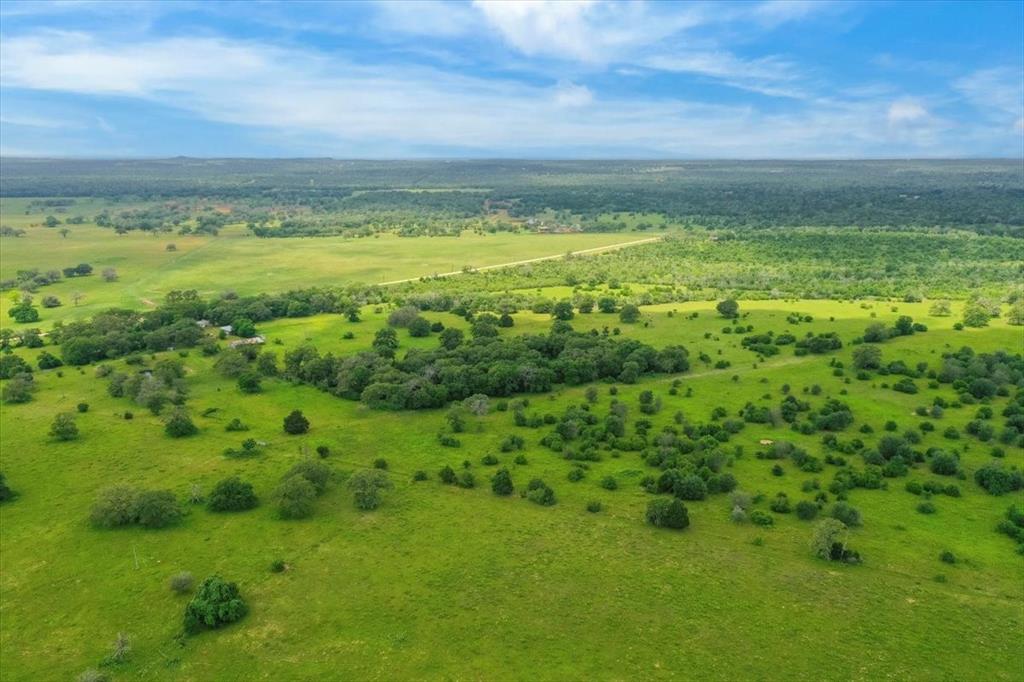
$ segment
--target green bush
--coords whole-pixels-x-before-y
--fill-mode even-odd
[[[527,487],[526,498],[533,503],[543,506],[553,506],[556,502],[556,497],[553,489],[540,479],[534,479],[531,480]]]
[[[306,518],[313,514],[317,492],[313,484],[301,475],[286,476],[277,489],[275,494],[278,504],[279,517],[286,519],[297,519]]]
[[[184,623],[185,633],[195,634],[205,629],[218,628],[241,619],[247,612],[247,607],[235,583],[223,580],[220,576],[214,575],[204,580],[185,610]]]
[[[856,527],[862,525],[861,513],[854,507],[845,502],[840,501],[834,504],[830,511],[829,516],[841,522],[848,527]]]
[[[348,480],[348,487],[352,491],[354,504],[359,509],[365,511],[373,510],[379,508],[382,490],[390,489],[392,485],[385,472],[378,469],[355,472]]]
[[[679,498],[657,498],[649,501],[645,516],[647,523],[659,527],[678,529],[684,529],[689,526],[688,510]]]
[[[809,521],[817,517],[820,508],[813,502],[806,500],[802,500],[796,504],[795,511],[798,518],[802,520]]]
[[[78,438],[79,433],[74,416],[70,413],[60,413],[55,416],[48,434],[60,441],[69,441]]]
[[[133,521],[144,528],[162,528],[177,523],[183,515],[180,505],[172,492],[165,490],[158,490],[154,491],[141,491],[136,494],[132,508]]]
[[[514,491],[514,485],[510,473],[506,468],[502,468],[492,477],[491,482],[492,491],[497,495],[502,496],[506,496],[511,495]]]
[[[308,432],[310,425],[309,421],[300,410],[294,410],[284,418],[283,427],[285,432],[292,435],[299,435]]]
[[[165,424],[165,433],[172,438],[179,438],[191,436],[197,434],[199,430],[187,414],[180,410],[178,410],[171,416]]]
[[[187,594],[192,591],[194,584],[194,577],[190,572],[184,571],[172,576],[169,582],[169,586],[172,592],[179,595]]]
[[[208,510],[216,512],[225,512],[242,511],[254,508],[258,505],[258,499],[251,484],[243,481],[238,476],[232,476],[217,483],[211,492],[207,502]]]

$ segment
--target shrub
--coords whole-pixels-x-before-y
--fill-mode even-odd
[[[926,500],[917,505],[916,509],[919,513],[924,514],[934,514],[937,510],[936,506],[930,501]]]
[[[373,463],[373,468],[381,470],[388,470],[388,465],[386,459],[382,458],[376,458]]]
[[[456,474],[452,467],[446,465],[440,469],[438,476],[442,483],[452,485],[456,483]]]
[[[77,404],[76,408],[79,413],[87,413],[89,409],[89,403],[82,402]]]
[[[275,495],[277,499],[279,515],[285,519],[299,519],[308,517],[313,513],[315,500],[317,492],[312,483],[301,475],[286,476],[277,489]]]
[[[573,467],[568,473],[567,477],[570,482],[577,482],[581,480],[585,477],[585,472],[582,468],[578,467]]]
[[[48,434],[60,441],[69,441],[78,438],[79,432],[73,415],[69,413],[60,413],[55,416]]]
[[[847,534],[847,527],[840,521],[833,518],[828,518],[821,521],[816,527],[811,543],[811,549],[815,556],[822,559],[831,560],[835,552],[835,547],[838,546],[840,555],[842,554]]]
[[[258,505],[258,499],[251,484],[243,481],[238,476],[232,476],[217,483],[211,492],[207,502],[208,510],[216,512],[225,512],[242,511],[254,508]]]
[[[499,460],[497,456],[491,453],[489,453],[481,459],[481,463],[486,466],[493,466],[498,464]]]
[[[468,470],[463,472],[457,477],[456,484],[459,487],[469,489],[474,488],[476,483],[475,476]]]
[[[297,477],[305,478],[313,487],[316,495],[318,496],[324,492],[329,482],[331,475],[331,469],[325,464],[312,459],[306,459],[297,463],[286,472],[284,478]]]
[[[39,356],[37,360],[37,364],[40,370],[46,370],[61,367],[63,364],[60,359],[47,351],[43,351]]]
[[[553,489],[541,480],[536,478],[531,480],[527,487],[526,498],[532,502],[544,506],[553,506],[556,502],[556,498]]]
[[[277,559],[271,562],[270,567],[271,572],[276,573],[280,573],[284,572],[287,568],[286,562],[282,559]]]
[[[191,572],[184,571],[175,574],[170,578],[169,585],[171,591],[178,595],[186,594],[192,591],[194,584],[194,578]]]
[[[707,492],[707,486],[702,478],[695,474],[691,474],[676,481],[673,487],[673,492],[675,496],[683,500],[692,501],[705,499]]]
[[[172,438],[179,438],[191,436],[197,434],[199,430],[188,415],[183,411],[177,410],[168,420],[165,424],[165,433]]]
[[[949,564],[953,564],[957,563],[957,559],[954,553],[948,550],[945,550],[940,553],[939,557],[941,562]]]
[[[249,429],[248,425],[244,424],[240,419],[236,417],[231,420],[225,427],[225,430],[229,432],[237,432],[248,431]]]
[[[796,504],[795,511],[798,518],[802,520],[809,521],[817,517],[820,508],[814,503],[806,500],[802,500]]]
[[[511,495],[514,491],[514,485],[510,473],[506,468],[499,469],[491,480],[492,491],[497,495],[502,496],[506,496]]]
[[[1024,485],[1024,476],[1018,468],[1005,469],[997,463],[990,463],[982,466],[975,473],[975,482],[991,495],[1001,495],[1013,491],[1020,490]]]
[[[182,517],[182,511],[176,498],[172,492],[163,490],[143,491],[137,493],[134,498],[131,510],[132,520],[139,525],[145,528],[162,528],[177,523]]]
[[[193,598],[186,607],[184,618],[185,633],[194,634],[204,629],[218,628],[241,619],[247,613],[247,608],[235,583],[223,580],[220,576],[214,575],[204,580]]]
[[[848,527],[856,527],[862,525],[861,513],[854,507],[845,502],[840,501],[834,504],[829,512],[829,516],[841,522]]]
[[[422,470],[417,470],[414,474],[412,479],[414,482],[425,481],[429,479],[427,472]]]
[[[779,493],[769,505],[772,512],[785,514],[790,513],[791,509],[788,497],[785,493]]]
[[[386,474],[380,470],[365,470],[354,473],[348,480],[348,487],[352,492],[355,505],[358,509],[365,511],[373,510],[379,507],[381,494],[385,489],[390,489],[392,485]]]
[[[293,410],[290,414],[285,417],[283,423],[283,427],[285,432],[292,435],[299,435],[308,432],[310,424],[308,420],[300,410]]]
[[[136,494],[135,489],[125,486],[117,486],[102,490],[91,510],[91,522],[99,527],[111,528],[129,525],[133,522],[133,510]]]
[[[32,399],[32,394],[37,389],[30,373],[22,373],[16,375],[5,383],[2,390],[2,398],[5,403],[14,404],[26,403]]]
[[[586,506],[586,510],[591,513],[598,513],[603,510],[603,506],[601,502],[597,501],[589,501]]]
[[[929,467],[932,472],[939,475],[950,476],[956,475],[959,471],[959,460],[955,455],[947,453],[943,451],[938,451],[933,454]]]
[[[237,385],[240,391],[249,394],[253,394],[261,392],[262,388],[260,375],[254,372],[246,371],[237,378]]]
[[[517,465],[527,465],[528,461],[525,455],[519,453],[513,461]]]
[[[657,498],[649,501],[645,516],[647,523],[657,527],[684,529],[689,526],[688,510],[679,498]]]
[[[617,480],[613,476],[609,475],[602,478],[599,484],[604,489],[611,491],[617,490],[618,486]]]

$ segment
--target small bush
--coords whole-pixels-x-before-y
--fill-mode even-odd
[[[77,404],[77,411],[80,413],[87,413],[89,409],[89,403],[82,402]]]
[[[172,438],[177,438],[188,437],[197,434],[199,430],[187,414],[180,410],[178,410],[171,416],[165,424],[165,433]]]
[[[798,518],[805,521],[810,521],[817,517],[820,508],[814,503],[806,500],[802,500],[796,504],[795,511]]]
[[[492,491],[497,495],[502,496],[506,496],[511,495],[514,491],[514,485],[510,473],[506,468],[502,468],[492,477],[491,482]]]
[[[586,510],[591,513],[598,513],[603,510],[603,506],[601,502],[597,501],[589,501],[586,506]]]
[[[294,410],[284,418],[283,427],[285,432],[292,435],[299,435],[308,432],[310,425],[309,421],[300,410]]]
[[[244,424],[239,418],[234,418],[225,426],[225,430],[229,432],[237,432],[248,431],[249,429],[248,425]]]
[[[606,490],[613,491],[618,489],[618,484],[616,479],[613,476],[609,475],[602,478],[599,485]]]
[[[389,489],[393,486],[383,470],[370,470],[368,471],[360,471],[352,475],[348,481],[348,487],[352,492],[355,505],[358,509],[365,511],[373,510],[379,508],[381,493],[385,490]]]
[[[287,476],[280,484],[275,494],[278,504],[278,511],[281,518],[286,519],[300,519],[309,517],[313,512],[317,493],[312,483],[304,477],[296,475],[297,476]]]
[[[185,571],[174,574],[170,579],[169,584],[171,591],[178,595],[188,594],[192,591],[194,584],[194,577],[190,572]]]
[[[207,502],[207,507],[210,511],[219,512],[225,512],[242,511],[254,508],[258,505],[258,499],[251,484],[243,481],[238,476],[232,476],[217,483],[211,492]]]
[[[225,581],[220,576],[214,575],[204,580],[197,592],[186,608],[184,619],[185,633],[194,634],[204,629],[218,628],[238,620],[247,613],[247,607],[235,583]]]
[[[657,527],[684,529],[689,526],[688,510],[679,498],[657,498],[649,501],[645,516],[647,523]]]
[[[526,493],[526,498],[536,504],[543,506],[553,506],[556,502],[556,497],[553,489],[540,479],[532,479],[528,485]]]

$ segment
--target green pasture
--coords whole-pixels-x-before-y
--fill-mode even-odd
[[[319,286],[340,286],[356,283],[379,283],[551,256],[634,241],[644,237],[635,233],[589,234],[462,233],[460,237],[402,238],[390,233],[366,238],[256,238],[240,225],[227,227],[217,237],[135,232],[119,235],[110,229],[87,224],[66,226],[71,232],[63,238],[58,229],[41,226],[45,212],[22,213],[27,200],[4,199],[0,223],[27,230],[24,237],[4,237],[0,243],[0,279],[13,278],[19,269],[59,270],[85,262],[93,266],[93,275],[68,279],[41,288],[34,294],[37,304],[44,296],[55,295],[63,302],[60,308],[40,309],[42,320],[29,326],[47,328],[56,321],[83,318],[110,307],[145,308],[158,304],[169,290],[194,288],[206,297],[230,290],[245,295]],[[0,305],[4,326],[10,322],[5,313],[20,292],[6,292]],[[119,277],[116,283],[106,282],[100,274],[107,267],[115,268]],[[174,244],[176,250],[168,251],[167,244]]]
[[[654,529],[642,522],[648,496],[638,484],[651,470],[631,451],[590,464],[582,482],[566,480],[571,464],[537,443],[551,428],[516,428],[508,411],[473,419],[457,450],[438,445],[444,411],[378,412],[306,387],[268,379],[261,394],[245,396],[194,349],[184,359],[198,436],[176,441],[164,435],[160,418],[122,398],[111,398],[92,367],[37,371],[38,392],[28,404],[1,406],[2,470],[19,497],[0,511],[0,678],[67,680],[101,661],[119,631],[133,638],[131,660],[108,669],[114,679],[199,680],[303,679],[429,680],[1020,680],[1024,593],[1021,555],[995,525],[1015,496],[991,497],[973,482],[973,471],[990,460],[991,445],[962,434],[963,497],[935,497],[936,515],[919,515],[904,482],[936,478],[922,468],[880,490],[853,490],[848,499],[865,517],[850,542],[866,558],[863,566],[832,565],[811,557],[808,545],[814,524],[776,513],[772,529],[730,522],[727,494],[689,503],[691,527],[681,533]],[[830,395],[849,403],[857,421],[839,437],[874,442],[890,418],[904,430],[918,426],[914,408],[954,394],[949,385],[908,396],[880,386],[889,377],[846,383],[828,365],[833,356],[849,365],[852,339],[870,323],[908,314],[931,330],[882,344],[884,359],[938,364],[942,352],[968,345],[978,351],[1021,350],[1022,330],[998,319],[985,329],[954,331],[960,308],[949,318],[928,317],[928,302],[741,301],[742,323],[759,332],[838,332],[847,345],[834,355],[794,357],[791,346],[764,362],[740,346],[710,301],[649,306],[638,324],[621,324],[616,315],[576,315],[576,330],[611,328],[659,347],[680,342],[689,348],[693,365],[676,397],[667,393],[673,377],[653,377],[618,389],[633,429],[639,392],[653,389],[665,404],[651,419],[656,433],[680,410],[690,422],[706,422],[717,405],[733,414],[749,402],[778,406],[783,383],[817,407]],[[89,281],[93,297],[113,306],[181,287],[245,293],[353,279],[386,279],[390,272],[442,268],[453,244],[474,246],[496,261],[582,248],[581,234],[552,249],[556,236],[464,236],[457,240],[258,240],[228,231],[218,238],[175,239],[179,252],[163,252],[164,238],[90,234],[92,253],[122,254],[126,261],[118,284]],[[179,526],[161,531],[94,529],[86,517],[98,491],[115,483],[171,490],[184,499],[193,483],[205,488],[234,473],[254,484],[263,504],[250,512],[216,515],[197,505]],[[760,510],[781,490],[797,503],[803,481],[817,477],[826,489],[835,467],[810,475],[782,460],[785,476],[771,475],[772,461],[756,459],[759,439],[790,440],[823,457],[820,436],[800,436],[784,426],[749,425],[727,445],[744,448],[731,469],[746,492],[766,494]],[[252,610],[244,620],[222,630],[179,639],[185,598],[172,595],[166,581],[183,569],[201,579],[215,572],[238,583]],[[366,307],[358,324],[333,315],[271,321],[258,328],[278,355],[307,341],[336,355],[366,350],[389,312]],[[323,443],[338,477],[309,520],[276,519],[271,493],[285,470]],[[395,486],[375,513],[356,512],[342,478],[385,457]],[[491,494],[486,453],[496,453],[519,487],[539,476],[555,489],[559,504],[549,508]],[[53,415],[85,401],[91,408],[77,417],[81,439],[59,444],[45,435]],[[556,414],[583,400],[584,386],[531,396],[527,413]],[[976,405],[948,410],[916,448],[951,447],[941,431],[973,419]],[[469,460],[478,487],[469,490],[441,485],[435,474],[444,463],[459,469]],[[247,436],[268,442],[265,453],[251,460],[228,459],[220,453]],[[522,311],[502,334],[543,333],[551,318]],[[281,418],[299,407],[313,423],[307,436],[287,436]],[[525,437],[527,466],[497,446],[511,432]],[[38,239],[65,249],[59,235],[33,234],[4,244],[4,274],[8,249]],[[437,344],[436,336],[413,340],[402,330],[400,351]],[[700,350],[733,366],[718,371],[697,361]],[[223,426],[236,416],[253,427],[248,433],[226,433]],[[612,396],[601,383],[595,413],[606,415]],[[1005,464],[1024,465],[1024,452],[1007,447]],[[448,326],[467,325],[449,314],[425,313]],[[811,323],[787,324],[791,311],[813,316]],[[606,474],[618,479],[615,492],[597,485]],[[938,561],[944,549],[961,559],[953,566]],[[268,570],[276,558],[290,565],[283,574]],[[591,499],[604,503],[600,514],[584,510]],[[427,470],[431,480],[412,483],[415,470]],[[231,247],[233,268],[215,255]],[[821,396],[805,396],[802,389],[818,384]],[[997,416],[1007,398],[992,400]],[[17,350],[33,360],[39,350]],[[875,435],[856,432],[866,422]]]

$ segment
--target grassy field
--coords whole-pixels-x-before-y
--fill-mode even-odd
[[[3,679],[67,679],[102,660],[119,630],[132,636],[131,660],[110,669],[115,679],[220,680],[278,679],[453,680],[683,679],[1020,680],[1024,593],[1021,558],[994,526],[1015,496],[990,497],[973,482],[972,472],[991,459],[988,445],[963,437],[963,498],[937,497],[934,516],[915,512],[920,499],[902,490],[906,479],[891,479],[888,490],[853,490],[849,498],[866,519],[851,541],[866,559],[860,567],[829,565],[809,555],[812,524],[778,513],[772,529],[731,523],[728,495],[688,503],[692,526],[682,533],[654,529],[642,522],[648,496],[637,484],[650,470],[634,452],[591,464],[582,482],[567,481],[570,464],[537,443],[550,429],[515,428],[510,411],[475,418],[457,450],[436,443],[444,412],[389,413],[273,379],[259,395],[243,395],[195,350],[186,357],[191,410],[202,432],[176,441],[164,436],[161,421],[125,399],[111,398],[91,367],[36,373],[40,389],[31,403],[2,407],[3,471],[21,497],[3,507],[0,529],[0,647]],[[833,376],[828,356],[793,357],[791,349],[759,365],[706,302],[644,307],[644,324],[624,325],[613,315],[580,315],[572,323],[579,330],[609,326],[658,347],[675,342],[733,364],[720,371],[696,363],[681,379],[693,396],[668,395],[670,376],[619,387],[619,399],[634,408],[641,390],[652,389],[665,401],[652,432],[672,423],[675,411],[702,423],[719,404],[733,414],[748,401],[778,404],[781,385],[823,387],[814,404],[844,391],[857,421],[840,438],[850,439],[865,422],[881,435],[884,421],[897,420],[901,431],[919,424],[914,408],[954,394],[948,385],[911,395]],[[274,290],[267,274],[302,262],[306,285],[312,277],[385,277],[391,266],[324,254],[383,248],[444,270],[446,240],[289,240],[282,245],[225,234],[222,238],[179,242],[177,254],[165,254],[152,236],[97,237],[105,249],[154,247],[152,268],[128,266],[110,294],[125,302],[179,287],[177,276],[204,290]],[[755,331],[785,331],[788,312],[811,314],[815,321],[791,327],[794,333],[836,331],[847,341],[873,321],[890,322],[903,313],[929,325],[929,332],[884,343],[884,359],[937,364],[942,352],[969,345],[977,351],[1021,350],[1021,330],[996,319],[988,328],[955,332],[952,318],[929,318],[928,303],[741,302]],[[170,489],[184,499],[192,483],[205,487],[233,473],[253,482],[264,504],[241,514],[214,514],[195,506],[180,526],[160,531],[94,529],[86,518],[98,490],[116,483]],[[177,638],[186,597],[173,596],[166,581],[183,569],[201,578],[215,572],[238,582],[252,612],[237,625],[182,640]],[[745,449],[732,468],[743,490],[772,497],[780,490],[801,501],[801,482],[817,477],[826,488],[833,470],[807,475],[784,461],[785,476],[772,476],[771,462],[753,457],[760,439],[790,440],[820,455],[820,437],[752,423],[729,442]],[[364,351],[387,315],[367,308],[360,324],[327,315],[270,322],[259,328],[278,353],[310,340],[325,352]],[[312,519],[278,520],[270,494],[284,472],[316,445],[327,444],[339,479],[319,501]],[[559,500],[551,509],[492,495],[481,456],[496,452],[520,488],[537,475],[553,485]],[[385,457],[395,486],[376,513],[357,512],[341,479]],[[45,434],[54,414],[82,401],[91,409],[78,417],[81,439],[57,444]],[[232,273],[215,255],[221,244],[244,250],[250,242],[272,260]],[[584,386],[531,397],[530,411],[555,414],[583,400]],[[975,407],[951,408],[917,447],[949,446],[940,431],[972,420]],[[478,485],[469,491],[439,484],[435,473],[444,463],[459,467],[469,460]],[[486,255],[500,260],[553,238],[472,237],[508,250]],[[249,460],[228,459],[220,453],[247,435],[269,442],[263,455]],[[497,446],[509,432],[525,437],[528,465],[515,465]],[[313,423],[307,436],[286,436],[280,420],[298,406]],[[546,331],[549,317],[520,312],[508,334]],[[246,434],[226,433],[223,426],[235,416],[254,427]],[[401,331],[401,350],[434,345],[437,338],[411,339]],[[450,314],[425,314],[451,327],[467,324]],[[1006,464],[1024,465],[1024,452],[1008,448]],[[605,414],[611,396],[601,384],[597,412]],[[597,481],[615,475],[620,489],[607,492]],[[938,560],[944,549],[961,558],[953,567]],[[283,574],[268,570],[276,558],[290,564]],[[437,246],[431,260],[418,253],[421,243]],[[155,259],[189,256],[179,268]],[[586,513],[590,500],[602,501],[604,512]],[[849,364],[850,346],[833,355]],[[410,482],[421,468],[432,480]],[[935,478],[921,469],[910,480]],[[997,415],[1007,399],[992,400]]]
[[[35,210],[25,215],[29,200],[4,199],[0,208],[0,223],[27,230],[23,238],[6,237],[0,245],[0,279],[14,278],[16,271],[35,268],[43,272],[89,262],[95,269],[91,276],[63,280],[38,290],[36,298],[52,294],[62,300],[62,307],[42,310],[41,328],[48,328],[54,321],[80,318],[110,307],[145,308],[159,302],[169,290],[194,289],[207,296],[230,290],[242,295],[318,286],[338,286],[351,283],[376,283],[461,270],[465,266],[482,267],[631,242],[646,236],[638,233],[587,234],[476,234],[465,231],[461,237],[402,238],[390,233],[368,238],[329,237],[305,239],[256,238],[240,225],[222,230],[218,237],[132,232],[119,236],[112,230],[89,224],[69,226],[70,234],[63,238],[58,229],[41,226],[46,213]],[[116,268],[120,280],[108,284],[99,274],[107,267]],[[8,323],[6,312],[13,301],[6,295],[0,305],[4,325]],[[90,216],[102,206],[85,204],[91,210],[82,212]],[[72,302],[75,292],[83,295],[77,306]],[[174,243],[176,251],[165,250],[168,243]]]

